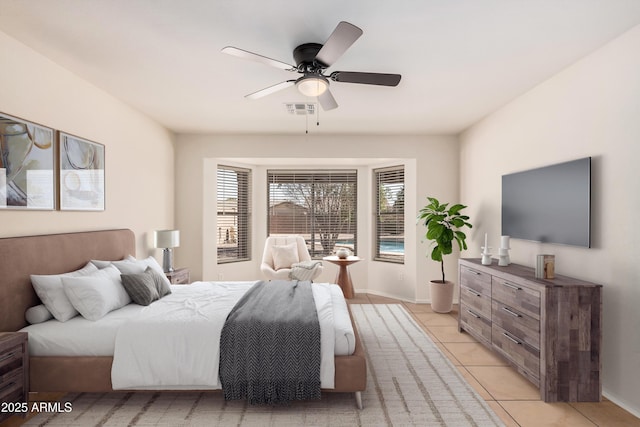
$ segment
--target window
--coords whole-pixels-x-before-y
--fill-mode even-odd
[[[375,210],[375,223],[374,260],[403,263],[404,259],[404,166],[395,166],[390,168],[374,169]]]
[[[316,259],[330,254],[340,247],[346,247],[356,254],[357,250],[356,228],[357,218],[356,210],[357,202],[357,170],[326,170],[318,171],[296,170],[269,170],[267,174],[268,182],[268,235],[281,235],[298,234],[304,237],[312,257]]]
[[[250,223],[251,207],[250,203],[251,171],[247,169],[219,165],[217,171],[217,246],[218,264],[233,262],[250,260]]]

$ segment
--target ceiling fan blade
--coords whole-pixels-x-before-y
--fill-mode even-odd
[[[220,51],[224,53],[245,59],[251,60],[265,64],[271,66],[289,71],[295,71],[297,70],[296,66],[289,64],[270,58],[241,49],[229,46],[227,46]]]
[[[318,100],[324,111],[326,111],[334,109],[338,107],[338,105],[335,99],[331,93],[329,89],[328,89],[320,95],[318,96]]]
[[[252,93],[245,96],[245,98],[252,99],[258,99],[289,87],[295,84],[295,80],[288,80],[268,87]]]
[[[315,60],[328,67],[332,65],[338,58],[342,56],[347,49],[364,33],[359,27],[344,21],[341,21],[334,30],[316,56]]]
[[[401,79],[401,75],[397,74],[374,73],[360,72],[352,72],[336,71],[330,74],[331,79],[337,82],[355,83],[386,86],[397,86]]]

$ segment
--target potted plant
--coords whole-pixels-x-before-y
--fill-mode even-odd
[[[442,280],[431,280],[431,302],[433,311],[441,313],[447,313],[451,311],[453,300],[453,293],[454,283],[446,280],[443,259],[444,255],[451,254],[453,250],[453,241],[456,241],[461,251],[467,249],[466,236],[461,229],[466,226],[472,228],[468,216],[460,213],[467,206],[460,204],[455,204],[449,208],[449,203],[440,203],[436,198],[427,197],[429,204],[425,205],[419,212],[418,219],[423,222],[427,229],[425,236],[427,240],[430,240],[433,247],[430,254],[432,260],[440,262],[442,275]]]

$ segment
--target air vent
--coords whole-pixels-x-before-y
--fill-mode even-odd
[[[316,115],[316,103],[284,103],[285,107],[288,114],[295,115],[302,115],[300,116],[309,115]]]

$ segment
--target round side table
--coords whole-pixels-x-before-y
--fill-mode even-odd
[[[352,264],[362,260],[362,259],[356,256],[348,256],[347,258],[341,259],[334,255],[322,258],[324,260],[330,262],[339,266],[339,270],[338,274],[336,278],[336,282],[341,288],[346,299],[354,298],[354,291],[351,279],[350,274],[347,267]]]

